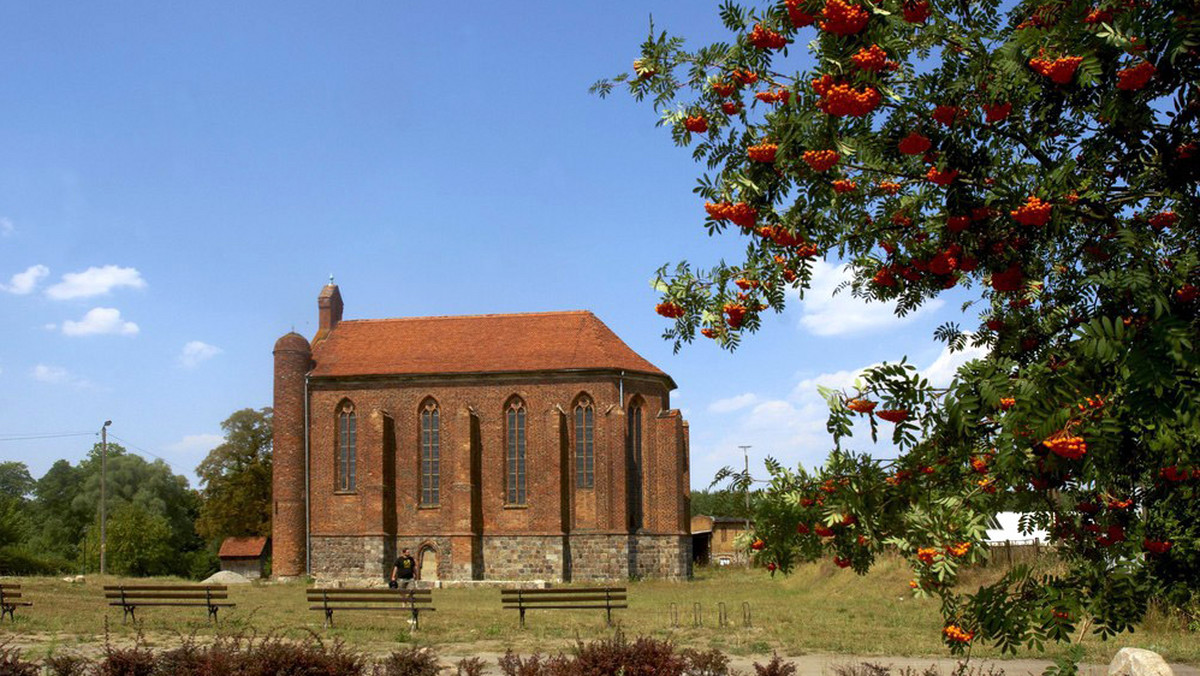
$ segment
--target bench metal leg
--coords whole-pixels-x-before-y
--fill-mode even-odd
[[[123,610],[123,614],[122,623],[124,624],[128,618],[129,619],[136,623],[136,617],[135,612],[137,607],[133,605],[125,605],[127,606],[122,606]]]
[[[412,611],[412,615],[413,625],[414,631],[419,629],[419,610],[415,608]]]
[[[15,606],[6,604],[0,607],[0,622],[2,622],[4,614],[7,614],[11,621],[15,622],[15,615],[14,617]]]
[[[520,620],[520,627],[523,628],[525,627],[525,616],[526,608],[519,608]]]
[[[219,606],[208,606],[208,612],[209,618],[213,623],[214,625],[218,623],[218,614]]]
[[[324,609],[325,617],[325,628],[329,628],[333,626],[333,609],[328,607]]]

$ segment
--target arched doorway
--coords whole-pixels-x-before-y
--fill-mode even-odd
[[[438,574],[438,555],[436,549],[430,546],[425,546],[420,551],[418,559],[418,564],[420,572],[419,579],[425,581],[435,581],[439,579]]]

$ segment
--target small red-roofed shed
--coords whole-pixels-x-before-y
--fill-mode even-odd
[[[247,536],[245,537],[228,537],[222,543],[218,554],[221,564],[221,570],[235,572],[249,579],[258,579],[264,577],[266,572],[266,562],[270,552],[270,538],[263,536]]]

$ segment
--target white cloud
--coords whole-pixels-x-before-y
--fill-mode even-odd
[[[758,400],[758,396],[750,392],[736,396],[722,399],[712,402],[708,407],[709,413],[728,413],[736,411],[755,404]]]
[[[7,285],[0,284],[0,288],[9,293],[16,295],[25,295],[31,293],[36,287],[40,280],[47,276],[50,271],[46,266],[38,264],[31,266],[24,271],[13,275]]]
[[[217,434],[198,434],[194,435],[186,435],[181,440],[166,446],[166,450],[182,454],[193,454],[206,453],[224,442],[225,438],[221,435]]]
[[[68,320],[64,321],[62,325],[63,335],[80,336],[104,334],[115,334],[131,336],[137,335],[140,329],[136,323],[125,321],[121,318],[120,311],[114,308],[103,308],[99,307],[88,311],[79,322]]]
[[[850,288],[843,288],[835,294],[840,284],[852,278],[848,264],[835,266],[821,260],[815,260],[813,266],[813,274],[810,287],[800,305],[802,311],[801,326],[812,334],[820,336],[834,336],[861,333],[905,323],[921,315],[937,311],[945,303],[940,299],[931,299],[904,317],[895,316],[895,302],[874,302],[852,296]]]
[[[83,272],[63,274],[61,281],[47,289],[46,293],[51,299],[60,300],[90,297],[107,294],[116,288],[126,287],[141,289],[147,285],[136,268],[123,268],[112,264],[101,267],[90,267]]]
[[[16,230],[14,223],[10,219],[6,218],[0,217],[0,237],[8,237],[14,234]]]
[[[179,357],[179,363],[185,368],[194,368],[202,362],[222,353],[221,349],[215,346],[207,344],[201,341],[191,341],[185,344]]]
[[[31,372],[32,377],[39,382],[52,383],[62,383],[68,381],[71,377],[68,371],[64,368],[42,364],[37,364]]]
[[[988,353],[988,349],[984,347],[977,347],[968,344],[966,348],[957,352],[951,352],[948,346],[943,348],[941,353],[930,366],[923,370],[922,375],[935,387],[947,387],[960,367],[973,360],[985,357]]]

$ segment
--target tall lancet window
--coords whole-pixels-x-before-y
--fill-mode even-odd
[[[421,506],[437,506],[440,501],[440,434],[439,411],[436,401],[428,400],[423,407],[420,413],[421,427],[421,436],[420,440],[421,450]]]
[[[512,505],[527,505],[526,480],[526,409],[521,399],[514,399],[508,406],[506,414],[506,503]]]
[[[590,399],[583,397],[577,402],[574,412],[575,469],[576,477],[576,487],[582,489],[590,489],[594,487],[594,408]]]
[[[351,492],[356,490],[356,417],[353,404],[347,400],[340,406],[338,414],[338,449],[336,467],[336,482],[337,490],[343,492]]]

